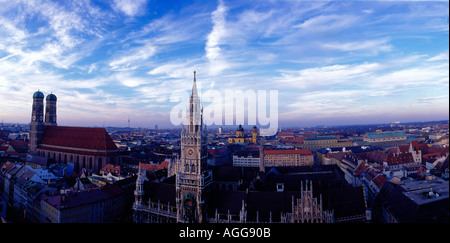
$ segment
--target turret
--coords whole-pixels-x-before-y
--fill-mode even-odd
[[[45,120],[45,125],[48,126],[56,126],[57,124],[56,105],[57,97],[53,94],[49,94],[46,98]]]
[[[44,94],[40,91],[36,91],[33,95],[32,116],[31,114],[30,130],[29,153],[31,154],[35,154],[38,146],[43,136],[45,128],[44,123],[44,106],[43,102],[44,98]]]

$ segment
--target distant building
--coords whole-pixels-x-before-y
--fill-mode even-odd
[[[260,164],[260,161],[259,150],[245,149],[233,153],[233,166],[236,167],[253,167],[258,168]]]
[[[302,148],[312,150],[310,151],[315,151],[321,148],[336,148],[349,147],[353,146],[353,142],[348,139],[342,139],[335,136],[317,136],[315,137],[309,137],[304,139],[304,144],[303,142]]]
[[[247,137],[246,138],[245,133],[243,128],[240,124],[238,128],[236,131],[236,136],[228,138],[228,143],[232,144],[235,143],[251,143],[255,144],[257,143],[258,131],[256,126],[254,126],[252,131],[252,135],[251,137]]]
[[[405,154],[410,153],[412,156],[414,161],[420,164],[421,162],[422,164],[422,151],[419,145],[418,141],[411,141],[409,145],[404,145],[398,146],[397,153],[398,154]]]
[[[380,132],[371,133],[367,133],[363,138],[364,141],[374,145],[380,146],[385,145],[399,145],[405,143],[407,140],[407,135],[402,131],[384,132],[378,131]]]
[[[311,151],[307,149],[298,149],[292,150],[264,150],[264,164],[266,167],[277,166],[275,167],[284,166],[308,166],[314,164],[314,157]]]

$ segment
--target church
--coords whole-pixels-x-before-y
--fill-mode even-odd
[[[46,157],[48,162],[57,163],[74,163],[75,171],[79,171],[84,168],[89,171],[98,173],[106,164],[118,164],[120,161],[120,154],[118,149],[106,130],[102,128],[59,126],[57,124],[57,98],[55,94],[50,94],[45,97],[41,91],[36,91],[33,95],[32,116],[30,124],[29,151],[30,156]],[[45,115],[44,112],[44,97],[45,99]]]
[[[251,137],[247,137],[243,128],[242,125],[239,125],[238,129],[236,131],[236,135],[233,137],[229,137],[228,139],[228,143],[231,144],[238,143],[242,144],[246,143],[246,144],[250,143],[255,144],[257,143],[258,135],[257,127],[255,125],[253,128]]]
[[[234,180],[240,187],[223,190],[215,186],[216,180],[222,180],[206,166],[207,150],[206,127],[203,123],[203,112],[197,90],[196,77],[195,71],[192,89],[187,111],[186,123],[182,125],[180,156],[168,165],[168,178],[161,180],[150,180],[151,173],[148,174],[140,163],[136,182],[135,201],[132,207],[133,211],[133,222],[138,223],[289,223],[330,223],[343,221],[348,222],[366,222],[366,208],[363,187],[349,187],[343,175],[335,165],[320,167],[307,166],[291,168],[264,168],[264,161],[260,162],[260,168],[247,168],[227,167],[227,180]],[[238,129],[239,135],[243,134],[243,130]]]

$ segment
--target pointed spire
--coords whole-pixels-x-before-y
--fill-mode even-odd
[[[192,90],[192,97],[195,98],[193,97],[197,98],[197,92],[196,77],[196,71],[194,71],[194,78]]]

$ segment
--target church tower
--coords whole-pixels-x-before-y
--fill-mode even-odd
[[[212,177],[210,172],[206,170],[207,148],[206,128],[203,123],[202,116],[203,109],[200,106],[200,99],[197,92],[196,73],[194,70],[194,78],[192,90],[187,111],[186,124],[182,126],[181,139],[181,155],[178,161],[178,168],[176,174],[176,184],[177,222],[191,222],[200,223],[206,221],[206,206],[205,201],[206,195],[212,182]]]
[[[252,140],[251,142],[255,144],[257,143],[258,133],[257,127],[255,126],[254,125],[252,132]]]
[[[44,94],[40,91],[36,91],[33,95],[32,115],[30,125],[29,153],[31,154],[35,154],[36,152],[37,147],[43,136],[45,128],[44,123],[44,106],[43,102],[44,98]]]
[[[45,120],[45,125],[48,126],[55,126],[57,125],[56,118],[56,105],[57,97],[53,94],[49,94],[46,98]]]

